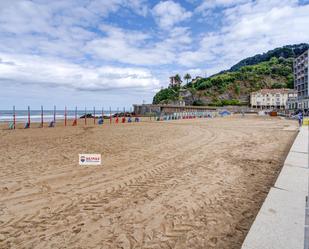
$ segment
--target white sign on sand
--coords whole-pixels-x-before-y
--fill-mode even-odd
[[[101,154],[79,154],[79,165],[83,166],[90,165],[101,165]]]

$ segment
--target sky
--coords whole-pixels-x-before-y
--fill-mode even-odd
[[[112,0],[0,0],[0,109],[9,109],[14,105],[19,109],[24,109],[29,105],[36,109],[42,105],[49,110],[54,104],[60,108],[65,105],[72,110],[75,106],[82,107],[130,108],[133,104],[150,103],[155,93],[169,84],[169,77],[178,73],[183,76],[187,72],[194,76],[208,76],[230,67],[242,59],[285,45],[309,42],[309,0],[184,0],[180,1]]]

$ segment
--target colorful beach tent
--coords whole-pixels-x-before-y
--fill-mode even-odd
[[[53,121],[51,121],[48,126],[49,127],[51,128],[55,126],[55,122]]]
[[[99,118],[98,120],[98,124],[101,125],[105,124],[104,123],[104,119],[103,118]]]
[[[30,128],[30,126],[29,122],[27,122],[24,127],[24,129],[26,129]]]
[[[11,122],[9,124],[9,129],[14,129],[14,124],[15,123]]]
[[[232,115],[231,114],[229,111],[225,110],[221,112],[218,113],[222,116],[221,117]]]

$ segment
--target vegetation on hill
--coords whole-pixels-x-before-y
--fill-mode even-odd
[[[260,63],[255,65],[241,67],[239,70],[232,72],[226,72],[212,77],[199,79],[194,84],[190,83],[184,87],[193,87],[199,90],[213,89],[220,93],[224,93],[231,84],[234,84],[234,89],[236,94],[240,94],[240,84],[242,83],[251,88],[251,90],[258,90],[264,86],[268,86],[265,78],[275,79],[272,86],[281,88],[285,87],[289,88],[293,88],[293,81],[292,68],[293,60],[290,58],[286,59],[282,58],[278,59],[274,57],[269,60],[270,61]],[[276,80],[281,81],[277,82]]]
[[[168,103],[168,101],[175,101],[179,99],[179,87],[175,87],[171,88],[168,88],[162,89],[154,96],[153,101],[154,104],[164,103]]]
[[[262,55],[258,55],[245,59],[238,63],[229,70],[220,73],[207,78],[200,78],[187,83],[183,86],[163,89],[156,94],[153,99],[153,104],[166,103],[170,103],[171,101],[184,100],[186,104],[197,105],[212,105],[216,106],[233,105],[247,105],[249,100],[249,95],[252,91],[256,91],[263,88],[293,88],[293,58],[299,55],[309,48],[309,44],[298,44],[275,49],[268,52]]]
[[[259,64],[257,63],[268,61],[272,58],[274,57],[279,58],[285,58],[285,59],[289,58],[293,58],[297,57],[304,52],[309,49],[309,44],[303,43],[301,44],[293,45],[289,45],[274,49],[262,54],[259,54],[252,57],[250,57],[240,61],[240,62],[233,66],[231,68],[229,71],[236,71],[242,67],[245,66]]]

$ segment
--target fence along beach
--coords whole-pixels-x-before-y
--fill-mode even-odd
[[[104,113],[104,108],[101,109],[101,113],[96,113],[96,109],[94,106],[92,111],[88,111],[87,107],[83,110],[78,109],[76,106],[74,110],[70,110],[65,106],[63,110],[57,110],[56,106],[54,106],[53,110],[44,110],[42,105],[40,110],[31,110],[29,105],[26,110],[16,110],[15,106],[13,106],[12,110],[0,110],[0,123],[7,123],[9,129],[21,128],[24,123],[23,129],[31,128],[31,123],[40,123],[39,127],[43,128],[45,123],[49,127],[54,127],[58,120],[64,123],[64,127],[69,125],[76,126],[79,124],[78,119],[84,119],[84,125],[87,125],[87,119],[92,119],[94,125],[101,125],[104,123],[104,119],[108,119],[110,124],[114,122],[118,124],[120,122],[118,117],[121,117],[121,123],[132,122],[138,122],[143,119],[134,113],[131,108],[128,113],[124,107],[121,113],[117,107],[117,111],[112,111],[111,106],[108,111]],[[166,114],[150,115],[149,120],[153,119],[159,121],[200,118],[213,117],[213,112],[198,112],[190,110],[186,112],[176,112],[172,114]],[[227,111],[223,111],[218,113],[222,116],[230,115],[231,113]]]
[[[51,124],[52,121],[54,125],[58,121],[64,122],[64,126],[70,125],[74,126],[78,124],[78,119],[84,119],[84,123],[87,124],[87,119],[93,119],[93,125],[101,118],[111,120],[112,122],[113,116],[120,116],[124,113],[128,116],[137,116],[130,112],[126,112],[124,107],[124,112],[122,113],[118,111],[119,109],[115,111],[110,108],[109,111],[104,112],[104,108],[101,109],[101,113],[97,112],[94,106],[92,111],[88,111],[86,106],[84,110],[80,110],[76,106],[74,110],[69,110],[66,106],[61,110],[57,110],[56,106],[51,110],[49,109],[45,110],[42,105],[40,110],[31,110],[29,105],[26,110],[16,110],[15,106],[13,106],[12,110],[0,110],[0,123],[8,124],[9,129],[20,128],[23,123],[25,128],[30,128],[32,123],[39,123],[41,128],[44,127],[44,123]],[[97,123],[102,125],[102,122]]]

